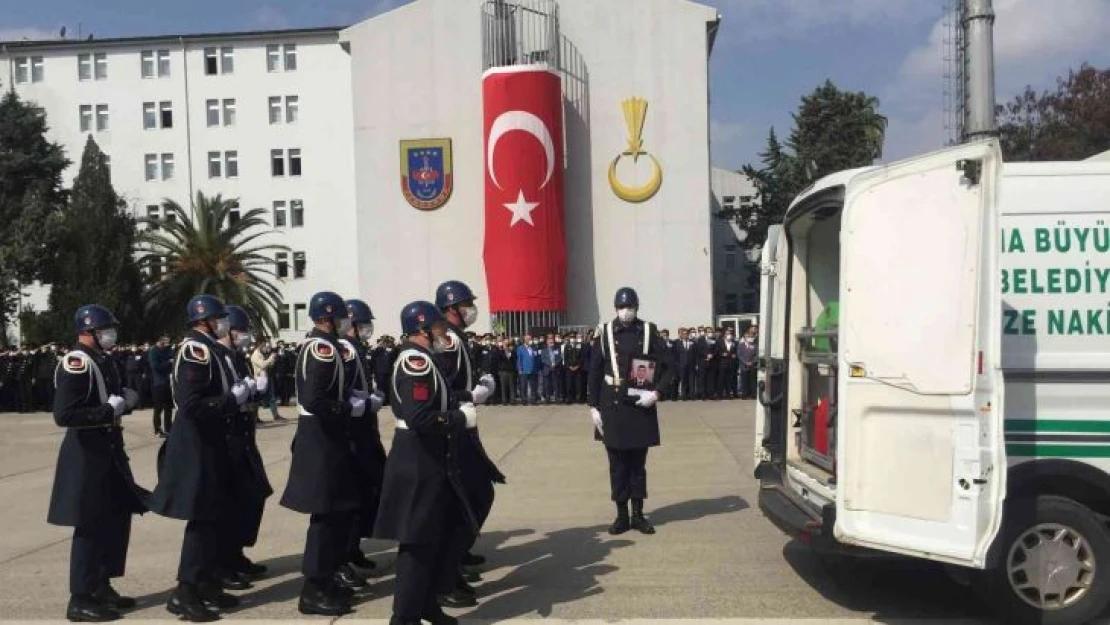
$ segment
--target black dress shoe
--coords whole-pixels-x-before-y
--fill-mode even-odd
[[[112,608],[119,610],[127,610],[135,608],[137,604],[136,599],[132,597],[122,596],[111,586],[109,581],[104,581],[100,586],[93,594],[93,598],[100,603]]]
[[[618,515],[612,524],[608,529],[608,533],[611,535],[619,535],[628,532],[631,528],[629,517],[621,515]]]
[[[396,615],[392,615],[389,622],[389,625],[422,625],[421,619],[405,619]]]
[[[221,571],[215,575],[216,580],[221,587],[226,590],[232,590],[239,591],[251,589],[253,585],[239,573],[234,571]]]
[[[114,621],[122,618],[121,614],[107,605],[101,603],[92,596],[72,595],[67,607],[66,618],[72,622],[105,622]]]
[[[242,555],[237,563],[236,568],[237,571],[249,577],[258,577],[265,574],[268,570],[266,566],[254,563],[244,555]]]
[[[357,567],[364,569],[371,570],[376,568],[376,564],[365,556],[361,549],[356,548],[352,552],[349,558],[349,563]]]
[[[445,595],[439,595],[437,599],[440,606],[446,608],[461,608],[477,606],[477,602],[474,596],[468,595],[457,590]]]
[[[195,586],[187,584],[179,584],[177,588],[167,603],[167,609],[170,613],[180,617],[185,621],[194,622],[211,622],[220,620],[219,614],[207,608],[202,601]]]
[[[337,586],[354,590],[364,588],[368,585],[366,580],[360,576],[348,565],[344,565],[336,572],[334,580]]]
[[[353,589],[345,587],[333,582],[325,589],[325,593],[339,600],[349,603],[356,593]]]
[[[476,589],[465,581],[461,576],[456,580],[455,590],[457,591],[476,598]]]
[[[463,580],[471,584],[476,583],[482,581],[481,575],[475,571],[469,571],[463,568],[460,573]]]
[[[456,625],[460,622],[456,618],[445,614],[440,608],[435,611],[429,611],[424,614],[422,614],[421,619],[427,621],[433,625]]]
[[[205,605],[219,609],[229,609],[239,606],[240,603],[238,598],[223,591],[222,587],[216,583],[208,582],[202,582],[196,585],[198,596]]]
[[[486,562],[486,558],[483,556],[467,552],[463,558],[461,564],[464,566],[480,566]]]
[[[655,532],[654,526],[644,517],[638,514],[633,514],[631,521],[631,528],[635,529],[644,534],[654,534]]]
[[[348,602],[336,596],[331,595],[324,590],[310,583],[306,582],[299,599],[298,606],[299,612],[306,615],[341,616],[351,612],[351,608]]]

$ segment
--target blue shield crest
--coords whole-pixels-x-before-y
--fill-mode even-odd
[[[423,139],[421,140],[401,140],[400,145],[401,185],[403,194],[410,205],[419,210],[434,210],[446,203],[450,196],[453,188],[451,139]]]

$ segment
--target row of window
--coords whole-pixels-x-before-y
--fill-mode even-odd
[[[292,330],[296,331],[307,330],[312,327],[307,315],[307,304],[299,303],[292,306],[293,314],[292,321],[290,317],[290,304],[283,304],[279,306],[278,317],[278,324],[279,330]]]
[[[141,50],[140,55],[140,76],[145,79],[156,78],[166,78],[171,76],[171,57],[169,49]],[[268,72],[288,72],[297,70],[297,52],[296,43],[270,44],[266,46],[266,63]],[[234,47],[230,46],[204,47],[204,67],[206,75],[234,74]],[[78,53],[78,81],[108,80],[108,58],[105,52]],[[43,56],[26,56],[14,58],[15,84],[44,82],[45,77],[45,65]]]
[[[291,200],[275,200],[272,204],[272,227],[303,227],[305,219],[304,202],[298,198]],[[160,205],[146,205],[146,218],[156,221],[173,221],[177,218],[173,212],[163,211]],[[229,212],[228,220],[230,225],[238,222],[241,216],[239,207],[236,203]],[[157,226],[151,227],[156,230]],[[285,277],[279,273],[280,277]]]
[[[172,100],[158,102],[144,102],[142,107],[143,123],[144,130],[169,129],[174,128],[174,121]],[[270,124],[294,124],[299,118],[299,96],[271,96],[268,101]],[[79,105],[79,124],[81,132],[102,132],[109,129],[109,109],[107,103],[93,105]],[[236,99],[210,99],[206,100],[207,122],[208,127],[234,126],[236,119]],[[95,112],[95,127],[93,121]]]
[[[222,178],[233,179],[239,177],[238,150],[210,151],[207,156],[207,171],[209,179]],[[302,175],[301,149],[271,149],[271,174],[275,177],[298,177]],[[159,154],[149,153],[144,155],[144,177],[146,181],[168,181],[174,179],[175,167],[174,153],[165,153]]]

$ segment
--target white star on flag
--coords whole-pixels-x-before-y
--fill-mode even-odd
[[[531,216],[531,212],[540,205],[537,203],[527,202],[522,190],[521,190],[515,203],[507,203],[502,205],[512,212],[512,219],[510,224],[510,228],[520,221],[525,221],[530,225],[534,226]]]

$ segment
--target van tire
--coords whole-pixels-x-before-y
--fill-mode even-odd
[[[1110,534],[1094,512],[1073,500],[1053,495],[1041,495],[1007,503],[1004,514],[1003,527],[988,556],[988,568],[973,577],[973,585],[1003,623],[1019,625],[1082,625],[1101,615],[1110,601]],[[1048,557],[1061,557],[1042,551],[1058,544],[1072,549],[1081,544],[1079,555],[1075,557],[1075,563],[1093,564],[1093,570],[1087,571],[1081,566],[1064,569],[1064,580],[1088,577],[1090,584],[1072,604],[1050,609],[1039,609],[1024,599],[1011,581],[1008,571],[1010,562],[1020,564],[1029,555],[1039,555],[1035,548]],[[1064,532],[1061,542],[1038,543],[1038,538],[1047,537]],[[1020,572],[1015,574],[1015,580],[1022,581],[1030,579]],[[1071,558],[1070,551],[1065,551],[1061,556]],[[1033,592],[1030,600],[1037,600]]]

